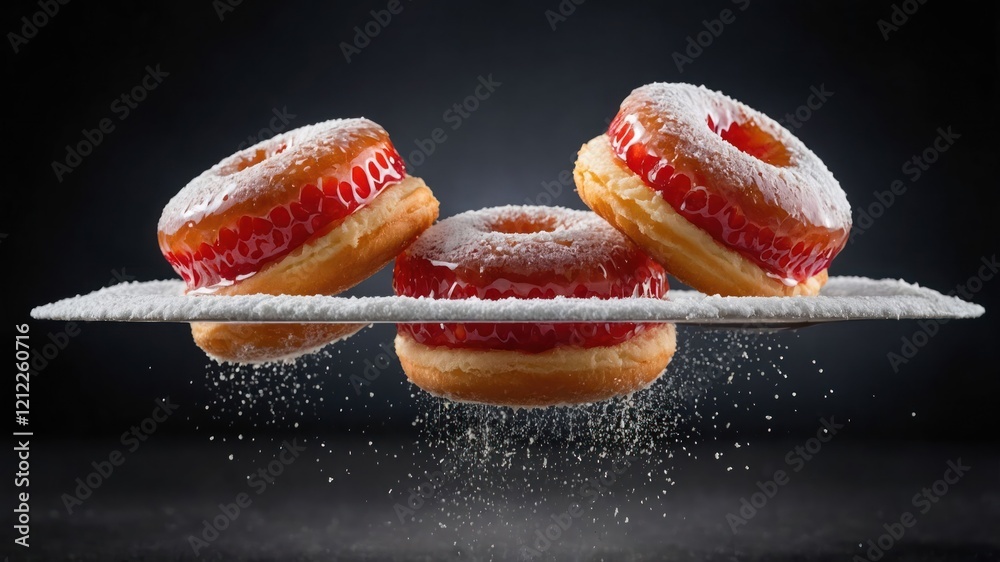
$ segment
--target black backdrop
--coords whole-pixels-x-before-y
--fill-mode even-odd
[[[0,258],[6,274],[5,325],[27,322],[30,307],[97,288],[120,276],[147,280],[174,276],[155,245],[155,224],[165,202],[191,178],[256,135],[283,112],[292,127],[330,118],[363,115],[383,124],[412,165],[418,142],[440,126],[449,136],[416,169],[442,202],[442,217],[485,205],[545,201],[543,183],[557,182],[581,143],[600,132],[630,89],[653,80],[705,83],[778,118],[806,103],[814,86],[833,93],[796,131],[838,177],[856,210],[871,206],[896,178],[909,186],[836,261],[833,273],[902,278],[945,291],[976,277],[981,259],[996,255],[997,49],[997,7],[992,3],[928,2],[884,38],[877,21],[893,17],[892,2],[729,2],[649,3],[555,2],[427,3],[402,0],[400,11],[348,63],[342,47],[388,3],[243,3],[234,7],[219,1],[159,5],[130,2],[68,3],[27,41],[6,49],[6,182],[0,193]],[[766,423],[761,408],[747,408],[740,428],[751,436],[813,430],[821,411],[850,417],[854,435],[947,439],[997,439],[991,421],[998,392],[995,313],[1000,280],[992,280],[971,297],[991,310],[985,318],[943,325],[914,358],[894,372],[886,356],[921,329],[915,322],[885,322],[819,327],[780,336],[792,367],[777,391],[801,395],[793,412]],[[34,380],[33,429],[68,436],[114,434],[149,413],[153,397],[169,395],[178,404],[212,404],[205,359],[183,325],[86,325]],[[313,423],[332,431],[359,423],[406,429],[416,408],[397,366],[372,385],[377,398],[343,402],[340,395],[355,396],[347,378],[393,334],[390,326],[364,331],[326,362],[329,399]],[[913,182],[900,167],[932,143],[940,126],[961,134],[955,144]],[[58,178],[52,166],[106,118],[115,126],[74,169]],[[453,130],[443,113],[489,77],[501,85]],[[699,52],[679,69],[675,57],[726,8],[736,17]],[[143,82],[148,67],[160,68],[162,81],[128,112],[114,100]],[[4,5],[4,29],[21,35],[22,20],[41,9],[35,2]],[[171,431],[243,422],[232,415],[221,421],[199,411]],[[736,380],[742,392],[773,393],[774,381],[754,377]],[[390,290],[385,270],[352,293],[383,294]],[[31,321],[36,343],[64,329],[63,323]],[[576,193],[565,187],[553,203],[582,209]],[[825,370],[821,377],[805,366],[814,358]]]

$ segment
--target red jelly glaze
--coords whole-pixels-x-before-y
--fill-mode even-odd
[[[593,265],[594,275],[583,275],[569,282],[558,270],[527,279],[516,274],[483,279],[475,266],[451,268],[405,252],[396,259],[393,284],[396,295],[456,299],[477,298],[486,300],[570,297],[603,299],[641,297],[662,299],[668,290],[667,275],[660,265],[636,248],[619,254],[608,256],[605,263]],[[424,345],[454,348],[508,350],[535,353],[561,346],[600,347],[620,344],[658,324],[636,323],[448,323],[442,324],[400,324],[397,329]]]
[[[287,255],[306,243],[327,233],[340,221],[366,205],[376,195],[405,176],[405,164],[390,142],[361,154],[343,174],[316,177],[314,181],[306,183],[298,190],[298,198],[272,208],[269,212],[254,216],[243,215],[220,229],[214,243],[202,243],[196,249],[180,244],[161,248],[167,260],[182,277],[190,289],[204,288],[235,281],[257,272],[266,265]],[[258,155],[259,161],[268,155]]]
[[[843,248],[847,240],[847,231],[809,227],[768,210],[728,199],[695,165],[678,166],[670,148],[672,143],[649,132],[656,130],[643,122],[651,117],[623,109],[610,124],[607,134],[617,156],[652,189],[657,192],[683,217],[712,236],[719,243],[739,253],[776,277],[801,282],[827,269],[831,261]],[[735,147],[767,164],[780,167],[789,165],[789,154],[778,141],[751,122],[715,123],[710,115],[705,117],[709,128]],[[640,123],[645,131],[644,137],[639,139],[630,119]]]

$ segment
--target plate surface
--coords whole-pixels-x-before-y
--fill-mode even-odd
[[[945,319],[974,318],[984,314],[984,307],[900,280],[876,280],[859,277],[832,277],[817,297],[733,297],[707,296],[694,291],[670,290],[669,300],[633,299],[600,300],[596,299],[452,300],[399,297],[356,297],[245,295],[241,296],[185,295],[182,281],[158,281],[126,283],[34,308],[30,314],[36,319],[94,321],[157,322],[297,322],[352,323],[471,322],[565,322],[654,321],[750,328],[783,328],[837,321],[940,318]]]

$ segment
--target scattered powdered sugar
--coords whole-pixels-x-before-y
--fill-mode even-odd
[[[757,467],[749,454],[754,439],[771,429],[755,428],[747,436],[730,428],[730,423],[755,414],[771,418],[795,414],[797,400],[816,400],[816,395],[794,399],[797,381],[787,379],[790,370],[811,389],[816,366],[785,365],[786,333],[689,329],[683,333],[684,343],[662,377],[647,389],[604,402],[580,406],[525,409],[454,403],[428,395],[413,386],[412,397],[421,408],[413,423],[419,435],[412,445],[396,450],[371,445],[355,447],[350,457],[369,455],[382,458],[387,467],[402,465],[404,474],[386,489],[386,525],[373,529],[371,541],[384,541],[387,533],[407,545],[411,541],[461,545],[482,558],[518,559],[526,547],[538,548],[536,533],[576,509],[547,555],[594,552],[607,534],[628,537],[630,522],[669,517],[671,501],[685,475],[677,466],[697,464],[699,471],[747,471]],[[341,455],[322,464],[349,477],[351,460]],[[752,388],[773,386],[775,392],[754,393]]]
[[[538,533],[573,508],[572,523],[548,548],[547,557],[586,557],[644,532],[635,522],[673,518],[672,503],[678,494],[691,493],[690,470],[737,474],[765,468],[753,454],[757,440],[795,418],[812,419],[816,405],[835,381],[817,381],[824,373],[815,361],[787,359],[795,332],[685,328],[679,338],[683,343],[665,373],[646,390],[600,403],[571,407],[523,409],[454,403],[428,395],[405,380],[389,347],[340,346],[289,365],[250,367],[209,365],[200,381],[213,395],[203,407],[214,428],[204,436],[218,445],[220,457],[233,459],[234,469],[255,468],[272,461],[282,442],[275,432],[292,431],[306,451],[306,467],[296,470],[297,477],[328,485],[331,493],[351,494],[362,471],[379,471],[375,486],[358,493],[368,505],[369,532],[353,539],[361,548],[390,544],[413,547],[451,545],[475,558],[521,559],[526,547],[538,548]],[[386,436],[385,425],[389,420],[410,421],[416,431],[415,439],[402,441]],[[403,400],[386,399],[401,384],[419,408],[415,415]],[[338,425],[336,437],[328,435],[331,411],[359,421]],[[745,423],[751,418],[768,420],[765,425]],[[365,378],[373,366],[380,372]]]
[[[411,453],[417,468],[412,479],[399,482],[397,498],[406,506],[405,491],[420,483],[425,474],[441,473],[440,484],[424,508],[406,514],[409,533],[429,534],[442,541],[461,541],[477,552],[491,551],[503,558],[515,558],[524,546],[535,543],[537,525],[551,523],[550,514],[559,517],[576,503],[581,512],[574,529],[568,529],[566,543],[603,527],[627,524],[629,510],[616,517],[622,498],[634,497],[650,478],[662,482],[664,492],[674,484],[669,460],[675,454],[686,455],[699,438],[686,423],[691,415],[666,385],[657,384],[646,390],[592,405],[538,409],[519,409],[447,402],[418,391],[414,394],[422,410],[413,423],[421,433]],[[641,509],[662,510],[662,493],[641,499]]]
[[[385,132],[379,125],[365,118],[331,120],[301,127],[276,135],[227,157],[189,182],[165,207],[158,224],[158,229],[167,234],[175,232],[188,222],[197,222],[209,215],[223,212],[235,204],[250,200],[273,187],[287,171],[318,160],[322,154],[346,152],[354,140],[361,138],[377,138]],[[240,169],[247,162],[258,162]],[[318,176],[325,170],[316,170]],[[261,161],[260,154],[267,155]]]
[[[379,323],[482,321],[492,322],[629,321],[665,321],[683,323],[723,325],[728,324],[783,325],[867,319],[975,318],[986,312],[983,307],[900,280],[875,280],[859,277],[832,277],[817,297],[734,297],[708,296],[692,291],[669,291],[667,300],[634,298],[609,300],[560,298],[553,299],[453,300],[401,297],[351,297],[271,295],[201,296],[185,295],[182,281],[159,281],[126,283],[34,308],[32,318],[56,320],[187,322],[191,321]]]
[[[370,368],[372,350],[358,345],[328,346],[316,353],[299,357],[290,362],[249,365],[208,363],[202,375],[191,380],[190,385],[200,385],[209,395],[208,401],[197,405],[199,416],[214,429],[206,436],[209,441],[220,443],[220,455],[233,455],[225,444],[240,441],[253,443],[257,449],[237,448],[244,458],[237,459],[246,465],[258,466],[274,459],[274,449],[280,449],[286,434],[294,433],[299,442],[307,447],[316,462],[327,447],[323,433],[329,428],[329,420],[332,415],[349,422],[347,428],[340,428],[340,438],[355,436],[364,423],[380,425],[392,420],[392,412],[401,405],[387,400],[365,370]],[[388,360],[376,355],[377,366],[388,368]],[[397,375],[399,384],[408,384],[401,375]],[[390,382],[388,373],[381,383]],[[332,467],[320,467],[320,473]]]
[[[771,118],[730,97],[702,86],[680,83],[653,83],[636,88],[622,104],[623,108],[634,102],[650,106],[659,121],[659,134],[676,139],[677,150],[700,162],[719,184],[758,189],[767,203],[780,207],[792,216],[803,218],[811,224],[832,229],[848,228],[851,223],[851,208],[846,196],[836,179],[818,156],[788,130]],[[710,115],[716,124],[743,123],[751,121],[782,144],[791,156],[791,165],[784,167],[772,166],[742,151],[724,140],[705,124]]]
[[[322,413],[326,400],[334,398],[325,395],[324,386],[332,376],[329,363],[331,351],[329,348],[291,362],[281,362],[264,365],[249,365],[210,363],[206,369],[205,385],[215,397],[213,403],[204,407],[214,422],[237,421],[263,432],[269,428],[284,428],[294,426],[305,420],[315,419]]]

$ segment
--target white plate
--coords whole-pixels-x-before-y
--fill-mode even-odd
[[[786,328],[834,321],[937,318],[942,319],[975,318],[985,313],[984,307],[898,280],[875,280],[858,277],[832,277],[818,297],[732,297],[708,296],[692,291],[671,290],[667,300],[637,299],[578,299],[530,300],[507,299],[502,301],[422,299],[402,297],[358,297],[245,295],[241,296],[187,296],[182,281],[155,281],[123,284],[38,307],[30,312],[33,318],[52,320],[151,322],[311,322],[334,323],[492,322],[567,322],[650,321],[737,327]]]

